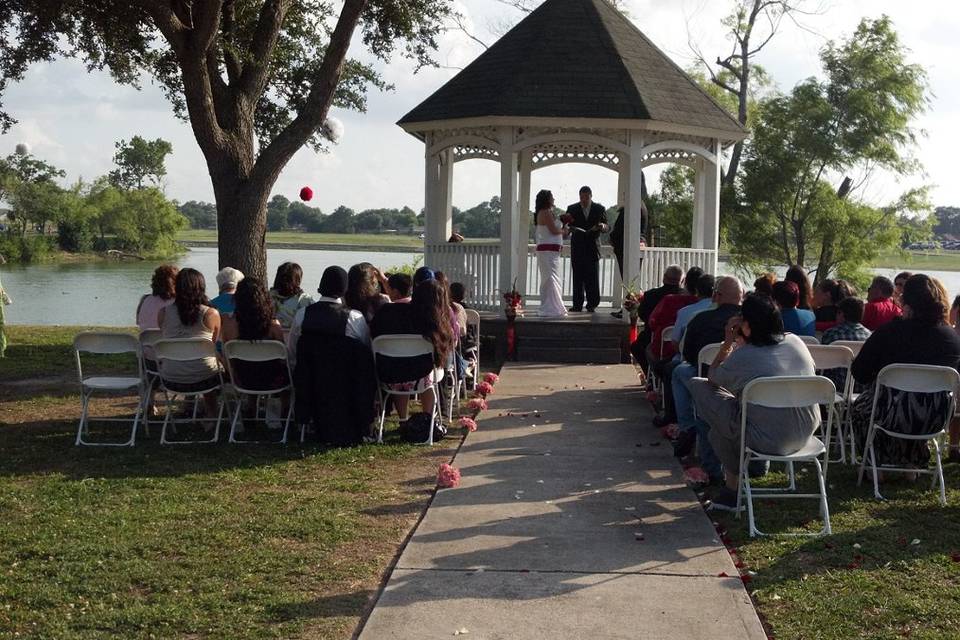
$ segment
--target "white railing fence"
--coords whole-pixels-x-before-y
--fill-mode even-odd
[[[426,246],[425,264],[436,270],[443,271],[451,282],[462,282],[467,290],[467,300],[478,310],[493,311],[501,309],[502,298],[499,289],[500,245],[498,241],[484,242],[446,243]],[[709,273],[717,273],[717,252],[713,250],[673,248],[646,248],[641,250],[642,261],[638,286],[644,290],[660,286],[663,272],[669,265],[678,265],[685,271],[693,266],[699,266]],[[617,264],[611,247],[604,245],[601,249],[601,257],[599,266],[601,302],[618,306],[622,299]],[[539,302],[540,277],[537,263],[535,245],[528,245],[526,275],[523,292],[526,301]],[[561,272],[564,299],[568,301],[572,298],[572,280],[569,247],[565,246],[562,253]]]

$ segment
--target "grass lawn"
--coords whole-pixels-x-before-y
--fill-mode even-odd
[[[267,232],[267,244],[321,245],[325,244],[344,245],[356,245],[374,247],[400,247],[423,248],[423,241],[415,235],[338,234],[294,232]],[[217,235],[216,230],[189,229],[180,232],[177,237],[180,241],[194,241],[217,242]]]
[[[899,252],[888,252],[883,254],[871,264],[874,268],[907,269],[914,271],[927,270],[952,271],[960,271],[960,251],[945,251],[931,252],[909,251],[905,256]]]
[[[458,429],[433,449],[401,444],[391,423],[385,445],[328,451],[315,445],[227,445],[159,446],[157,425],[131,449],[76,448],[73,444],[80,401],[72,386],[14,385],[25,377],[73,375],[68,344],[78,329],[15,327],[0,383],[0,633],[1,638],[350,638],[399,548],[432,496],[438,463],[449,460],[461,437]],[[130,402],[103,400],[96,404],[95,416],[129,414]]]
[[[774,638],[804,639],[897,638],[932,639],[960,638],[960,470],[957,465],[947,465],[948,507],[940,507],[937,491],[931,491],[928,477],[913,483],[895,477],[880,484],[887,501],[875,501],[868,476],[858,488],[854,468],[831,463],[828,477],[833,536],[818,538],[748,538],[745,512],[739,522],[731,515],[709,514],[727,533],[745,567],[741,570],[755,572],[746,585]],[[813,500],[764,502],[755,501],[758,526],[767,532],[794,532],[820,529],[817,506]],[[813,469],[802,475],[805,492],[815,492]],[[786,482],[780,472],[762,483]]]
[[[71,382],[77,382],[76,366],[72,348],[73,339],[78,333],[85,330],[96,330],[112,332],[124,330],[115,328],[7,325],[4,330],[8,339],[7,357],[0,361],[0,384],[11,383],[20,386],[35,378],[67,379]],[[115,367],[120,366],[128,370],[135,371],[136,363],[134,359],[123,356],[99,356],[90,362],[94,371],[98,366]],[[135,333],[135,329],[128,329],[131,334]]]

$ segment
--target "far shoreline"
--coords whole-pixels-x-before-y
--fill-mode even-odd
[[[424,253],[423,247],[411,246],[383,245],[355,244],[325,243],[304,242],[300,243],[294,242],[280,242],[267,240],[266,249],[301,250],[342,251],[396,253],[411,253],[420,254]],[[215,241],[179,240],[179,244],[188,248],[217,248],[219,244]]]

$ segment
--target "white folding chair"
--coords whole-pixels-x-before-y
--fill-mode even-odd
[[[242,424],[242,402],[244,397],[253,397],[255,401],[253,421],[267,422],[266,407],[272,397],[286,393],[290,393],[289,405],[283,428],[282,436],[279,441],[268,441],[283,444],[287,442],[289,428],[294,409],[293,395],[293,376],[289,365],[287,347],[282,341],[257,341],[233,340],[223,345],[224,355],[228,365],[233,390],[236,395],[236,404],[228,439],[229,443],[255,443],[264,441],[236,439],[238,426]],[[244,380],[242,373],[235,368],[237,362],[256,363],[277,362],[282,361],[286,377],[285,384],[269,388],[255,389],[247,386],[251,380]],[[260,417],[261,399],[266,399],[264,406],[264,418]],[[301,443],[305,439],[305,425],[301,425]]]
[[[150,415],[149,409],[153,391],[158,383],[158,373],[156,359],[153,347],[156,342],[162,338],[162,331],[158,329],[145,329],[139,335],[144,376],[145,390],[143,396],[143,422],[145,429],[145,434],[149,437]]]
[[[465,379],[461,383],[461,388],[464,399],[466,397],[467,387],[467,382],[469,381],[471,391],[474,391],[479,381],[480,367],[480,316],[479,312],[473,309],[465,309],[465,312],[467,320],[468,332],[472,332],[476,337],[476,345],[465,351],[463,355],[466,361]]]
[[[153,344],[158,364],[158,379],[165,398],[166,410],[161,432],[160,444],[171,444],[215,443],[218,439],[226,401],[226,390],[223,381],[222,373],[219,369],[211,379],[216,380],[200,389],[182,390],[189,386],[170,380],[164,370],[168,363],[175,362],[183,363],[202,360],[209,358],[217,358],[216,348],[213,341],[202,337],[176,339],[162,339]],[[220,397],[218,403],[218,412],[212,438],[208,440],[167,440],[167,430],[173,424],[194,422],[199,423],[214,422],[213,418],[196,419],[196,404],[204,395],[220,391]],[[192,418],[176,419],[173,414],[173,399],[178,395],[194,402],[194,414]]]
[[[846,463],[845,417],[850,405],[853,385],[853,378],[850,370],[854,357],[853,352],[847,347],[835,344],[825,345],[818,345],[808,344],[807,348],[815,364],[815,369],[818,375],[823,375],[825,371],[839,369],[844,370],[844,383],[842,389],[838,389],[835,399],[837,410],[835,411],[837,436],[840,457],[835,462]],[[824,475],[827,475],[827,467],[830,460],[828,455],[824,465]],[[828,437],[825,445],[829,453],[832,443]]]
[[[864,472],[869,460],[869,465],[872,471],[875,498],[884,499],[879,490],[878,471],[888,472],[923,473],[932,475],[931,487],[935,486],[939,479],[941,504],[946,506],[945,483],[942,468],[941,450],[939,439],[946,433],[956,408],[956,391],[960,383],[960,374],[953,368],[941,366],[913,364],[891,364],[881,370],[876,381],[870,421],[858,477],[858,486],[862,483]],[[882,427],[877,423],[877,408],[881,387],[907,392],[922,393],[932,393],[945,392],[950,394],[950,408],[942,425],[931,425],[940,428],[935,432],[919,435],[907,434]],[[911,441],[924,441],[933,442],[936,466],[934,470],[886,466],[878,466],[874,446],[874,440],[877,432],[882,432],[889,437]]]
[[[722,343],[714,343],[703,346],[698,354],[697,371],[697,377],[705,377],[704,367],[710,366],[713,362],[722,347]]]
[[[382,443],[387,404],[387,399],[391,396],[413,397],[428,392],[433,394],[434,402],[428,438],[424,444],[433,445],[433,425],[442,418],[440,395],[437,387],[443,379],[445,371],[441,368],[432,368],[430,374],[418,380],[405,381],[399,384],[409,385],[409,389],[400,389],[400,385],[394,382],[382,382],[378,371],[377,380],[381,410],[378,428],[378,441]],[[373,340],[373,353],[377,362],[381,356],[397,360],[408,359],[419,359],[429,355],[432,361],[434,354],[434,348],[431,342],[419,335],[382,335]]]
[[[865,341],[854,341],[838,340],[831,343],[832,345],[839,346],[843,346],[849,348],[855,357],[858,356],[863,345]]]
[[[140,346],[136,337],[129,334],[94,332],[82,332],[75,337],[73,345],[74,355],[81,388],[82,407],[75,445],[98,446],[134,446],[136,434],[143,408],[144,377]],[[90,399],[97,393],[113,395],[128,393],[136,391],[138,400],[136,413],[133,419],[129,440],[121,443],[109,442],[90,442],[84,440],[84,435],[88,435],[89,411]],[[84,376],[82,367],[81,354],[104,355],[128,354],[134,354],[138,368],[137,375],[114,375]],[[127,418],[97,418],[98,422],[128,422]]]
[[[824,471],[828,456],[827,449],[823,442],[812,434],[808,440],[799,450],[789,454],[778,455],[759,452],[747,446],[746,439],[749,405],[773,408],[799,408],[820,405],[829,406],[826,433],[828,442],[834,417],[835,385],[827,378],[820,376],[778,376],[757,378],[746,385],[743,391],[741,401],[741,457],[737,512],[739,519],[742,502],[746,497],[750,536],[767,535],[756,527],[753,500],[754,494],[763,499],[818,499],[824,528],[815,535],[830,534],[831,529]],[[755,460],[786,463],[792,472],[790,486],[786,489],[756,489],[752,487],[748,467]],[[799,462],[810,462],[816,467],[819,490],[818,494],[801,494],[793,492],[795,486],[792,471],[792,465]],[[823,466],[819,457],[824,456]],[[782,534],[787,535],[811,535],[807,534]]]
[[[821,344],[819,339],[814,336],[801,335],[793,334],[794,335],[802,340],[805,344],[810,345],[817,345]]]

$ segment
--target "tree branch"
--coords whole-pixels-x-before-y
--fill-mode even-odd
[[[202,55],[211,49],[218,35],[220,24],[220,18],[223,0],[206,0],[198,5],[190,5],[190,9],[193,20],[193,35],[191,44],[197,53]]]
[[[291,6],[291,0],[269,0],[263,4],[253,37],[250,58],[246,65],[240,80],[240,90],[250,101],[256,101],[263,92],[269,76],[270,65],[284,19]]]
[[[243,65],[236,51],[235,30],[236,0],[225,0],[222,15],[222,28],[224,36],[222,39],[222,48],[225,66],[230,84],[234,85],[238,82],[243,69]]]
[[[262,184],[270,184],[297,150],[310,138],[323,123],[333,100],[335,91],[342,73],[350,42],[362,14],[368,4],[368,0],[345,0],[341,13],[324,55],[323,61],[313,79],[313,84],[305,104],[296,117],[261,153],[255,164],[250,180]]]

